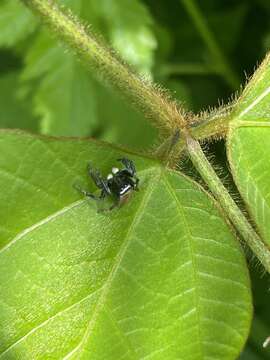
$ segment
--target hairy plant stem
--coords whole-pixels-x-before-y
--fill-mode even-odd
[[[168,96],[166,92],[162,91],[158,86],[154,86],[151,82],[141,78],[132,71],[127,65],[122,62],[114,52],[104,45],[104,43],[93,35],[90,30],[85,28],[74,15],[59,7],[53,0],[20,0],[41,17],[44,23],[48,25],[52,31],[54,35],[60,39],[74,51],[95,74],[101,81],[115,88],[121,94],[128,98],[135,108],[144,114],[160,131],[164,138],[168,138],[174,134],[177,129],[183,130],[191,125],[190,120],[192,121],[192,114],[185,115],[179,105]],[[217,137],[221,136],[227,128],[227,123],[223,123],[223,117],[214,117],[210,120],[190,128],[190,132],[196,139],[204,139],[212,136]],[[185,146],[185,142],[180,139],[181,145],[178,150],[182,150]]]
[[[243,214],[229,194],[204,154],[198,142],[189,136],[187,136],[187,150],[190,156],[192,162],[216,199],[219,203],[227,217],[246,243],[257,257],[267,271],[270,273],[270,251],[260,238]]]
[[[188,128],[188,132],[192,138],[199,140],[208,139],[219,139],[225,136],[229,129],[229,124],[231,120],[228,115],[231,110],[222,109],[218,114],[211,114],[200,122],[195,122]],[[172,153],[175,156],[171,156],[170,166],[174,167],[178,163],[179,159],[179,154],[186,148],[185,131],[181,131],[179,142],[174,146]],[[170,141],[171,135],[156,149],[155,155],[161,160],[167,157],[163,155],[166,154],[169,143],[170,145]]]
[[[195,0],[181,0],[187,12],[190,16],[194,24],[197,29],[199,34],[205,43],[212,55],[216,63],[215,67],[224,78],[228,85],[234,90],[239,86],[239,81],[238,76],[234,72],[228,62],[225,56],[221,50],[213,34],[209,28],[208,25]]]

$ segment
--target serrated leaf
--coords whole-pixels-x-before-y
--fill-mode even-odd
[[[0,46],[13,46],[18,42],[28,37],[35,29],[37,23],[33,14],[18,0],[7,0],[2,2],[0,6]]]
[[[178,173],[166,169],[154,160],[104,144],[86,140],[45,138],[14,132],[0,132],[0,213],[1,221],[0,234],[2,245],[0,252],[0,359],[96,359],[143,359],[164,360],[213,358],[231,360],[235,359],[243,346],[249,328],[251,315],[251,299],[249,281],[244,257],[241,249],[211,198],[191,180]],[[74,181],[86,182],[86,165],[89,160],[106,175],[120,156],[127,156],[135,162],[140,180],[140,191],[133,194],[128,204],[109,213],[98,214],[94,203],[81,198],[72,187]]]
[[[27,66],[23,73],[23,78],[27,84],[40,77],[43,79],[37,89],[34,96],[35,100],[35,110],[38,115],[42,117],[41,132],[47,134],[78,135],[76,136],[88,135],[97,129],[102,132],[103,139],[124,144],[131,146],[142,147],[146,147],[153,143],[154,132],[150,125],[138,114],[132,109],[126,105],[124,100],[118,97],[97,83],[72,55],[64,52],[58,45],[55,45],[48,33],[43,32],[37,38],[32,48],[28,53],[26,60]],[[143,133],[138,140],[138,133]]]
[[[101,0],[98,4],[98,10],[100,14],[108,24],[109,30],[109,37],[114,48],[118,50],[122,57],[139,71],[146,74],[151,75],[151,71],[154,61],[154,52],[157,46],[157,42],[152,29],[151,30],[152,19],[150,14],[145,5],[140,0],[120,0],[113,2],[109,0]]]
[[[81,136],[88,136],[97,124],[95,84],[89,73],[85,69],[72,54],[64,52],[62,48],[53,41],[48,33],[44,31],[37,38],[26,58],[26,67],[23,74],[23,79],[28,81],[34,79],[39,76],[43,75],[43,78],[35,94],[35,112],[42,117],[41,132],[45,134]]]
[[[75,58],[72,54],[65,52],[50,36],[44,29],[36,38],[26,57],[26,67],[23,73],[23,79],[27,81],[39,79],[40,83],[35,93],[35,109],[37,114],[42,117],[41,132],[45,134],[61,135],[84,136],[90,135],[97,131],[103,122],[102,115],[97,113],[97,106],[99,102],[96,83],[88,72]],[[114,6],[110,6],[105,0],[101,3],[82,0],[78,1],[70,0],[61,2],[75,11],[78,15],[92,24],[98,24],[99,21],[105,23],[110,37],[115,39],[117,49],[128,58],[139,69],[149,72],[153,62],[154,46],[154,38],[149,26],[150,17],[143,5],[136,1],[128,11],[126,4],[118,2]],[[112,20],[112,14],[108,12],[109,7],[118,18],[118,21]],[[130,119],[129,124],[133,128],[133,133],[137,132],[137,128]],[[118,113],[113,108],[116,118],[122,117],[122,110]],[[140,16],[134,16],[132,9],[138,11]],[[107,10],[101,11],[102,6]],[[145,142],[141,142],[143,147]],[[120,109],[119,105],[116,109]]]
[[[151,75],[151,71],[154,61],[154,53],[157,47],[156,39],[152,27],[153,20],[148,9],[141,0],[120,0],[116,1],[104,0],[81,0],[77,1],[73,0],[61,0],[60,2],[70,8],[81,18],[96,29],[99,29],[103,36],[108,39],[112,45],[128,63],[132,65],[140,72],[146,74]]]
[[[260,233],[266,242],[270,243],[270,229],[269,225],[270,221],[270,185],[269,181],[270,167],[269,154],[270,146],[270,57],[269,54],[247,86],[235,107],[232,115],[231,128],[228,138],[227,147],[231,169],[236,183],[252,217],[255,222]]]

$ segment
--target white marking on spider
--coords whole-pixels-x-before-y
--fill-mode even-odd
[[[266,339],[263,344],[263,348],[266,348],[270,343],[270,336],[267,338]]]
[[[119,169],[115,167],[113,167],[112,170],[112,174],[115,174],[119,172]]]
[[[127,184],[129,185],[127,185],[123,188],[122,188],[120,192],[120,196],[121,196],[127,192],[127,191],[131,189],[131,185]]]

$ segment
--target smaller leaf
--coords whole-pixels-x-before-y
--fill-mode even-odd
[[[37,22],[33,14],[18,0],[5,0],[0,6],[0,46],[13,46],[18,42],[25,39],[30,34],[35,30]]]
[[[99,2],[99,6],[100,15],[107,21],[109,28],[109,37],[114,48],[118,50],[125,60],[136,68],[140,72],[150,75],[154,60],[154,52],[157,46],[156,38],[151,27],[152,23],[152,18],[145,5],[140,0],[120,0],[112,2],[109,0],[102,0]]]
[[[47,32],[43,31],[37,37],[26,58],[26,67],[23,73],[23,79],[27,81],[42,77],[34,96],[35,108],[35,113],[42,117],[41,128],[41,132],[45,134],[73,136],[86,136],[90,134],[97,124],[95,84],[90,75],[72,54],[64,52],[63,48],[56,44]]]

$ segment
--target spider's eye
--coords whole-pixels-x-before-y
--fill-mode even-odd
[[[112,170],[112,174],[117,174],[115,173],[119,172],[119,169],[115,167],[113,167]]]
[[[113,175],[112,174],[108,174],[107,179],[108,180],[112,179],[113,177]]]

